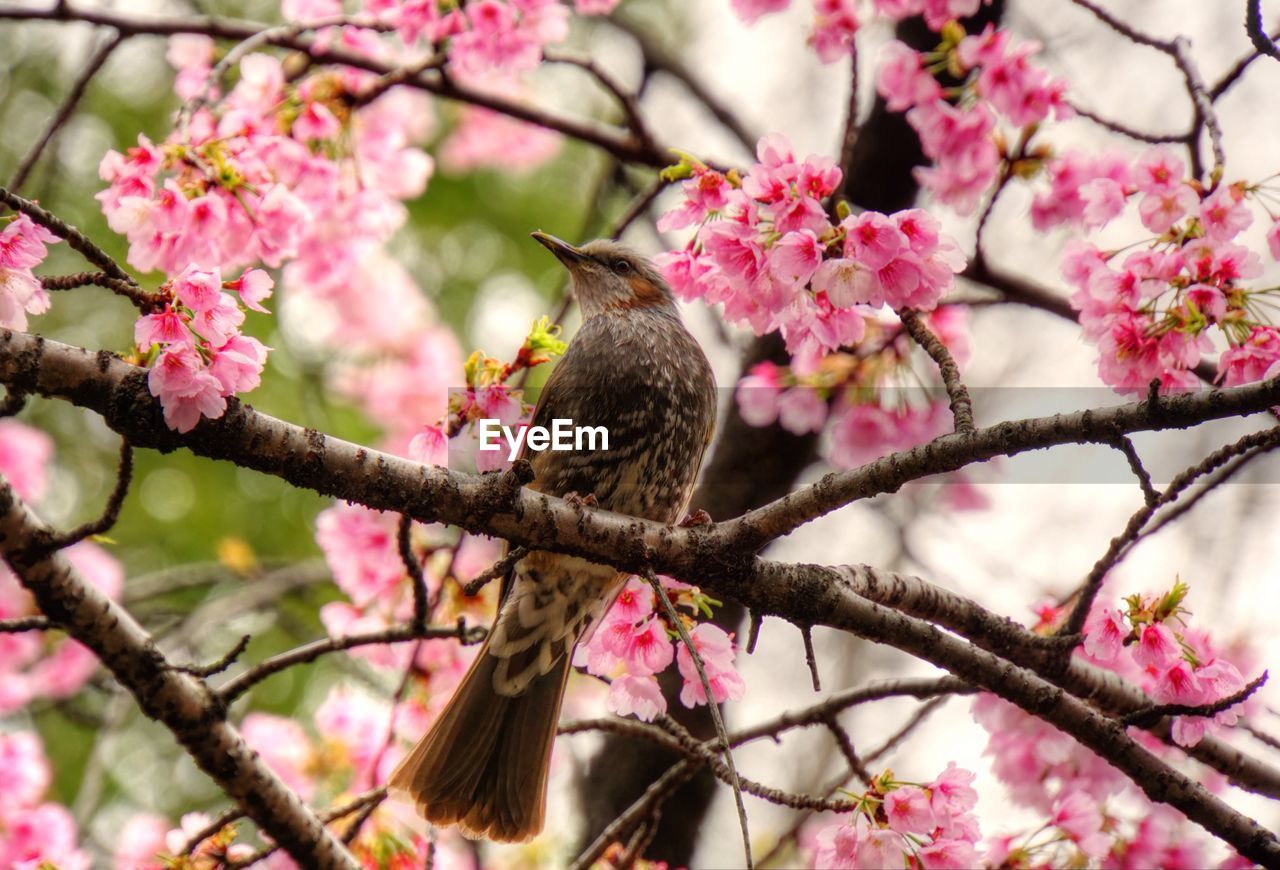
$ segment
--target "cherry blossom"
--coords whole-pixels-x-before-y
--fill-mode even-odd
[[[43,800],[51,782],[51,773],[42,742],[33,731],[18,731],[10,733],[0,732],[0,781],[6,784],[0,791],[0,865],[7,867],[55,866],[69,870],[89,870],[90,856],[77,847],[76,823],[65,806]]]
[[[56,242],[58,238],[24,214],[18,214],[0,232],[0,327],[22,330],[27,329],[27,314],[41,314],[48,310],[51,300],[38,279],[33,275],[32,268],[42,263],[47,254],[47,245]]]
[[[700,623],[689,634],[702,661],[714,700],[718,703],[728,700],[740,701],[745,691],[745,682],[732,664],[736,655],[731,637],[716,625],[709,623]],[[681,702],[690,707],[707,703],[707,693],[688,648],[681,644],[676,657],[679,671],[684,681],[681,691]]]
[[[968,784],[973,778],[972,773],[950,764],[941,776],[932,783],[897,782],[892,771],[886,771],[873,779],[868,790],[855,798],[856,808],[849,817],[826,825],[817,832],[811,866],[817,868],[851,868],[917,866],[928,868],[962,868],[983,866],[977,842],[980,835],[977,821],[972,812],[977,795]]]

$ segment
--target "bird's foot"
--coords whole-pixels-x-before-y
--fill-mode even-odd
[[[713,525],[714,521],[704,509],[699,509],[680,520],[679,527],[684,528]]]
[[[581,496],[576,491],[572,491],[564,496],[564,501],[580,514],[587,508],[597,508],[599,504],[597,499],[593,493],[589,493],[585,496]]]

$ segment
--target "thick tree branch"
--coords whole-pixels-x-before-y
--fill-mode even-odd
[[[1003,698],[1058,728],[1126,774],[1151,800],[1171,805],[1252,860],[1267,866],[1280,862],[1280,845],[1275,836],[1207,791],[1203,786],[1162,762],[1127,735],[1121,725],[1099,713],[1085,703],[1027,670],[1002,660],[928,624],[861,598],[843,586],[841,573],[817,566],[762,565],[749,584],[733,584],[732,593],[744,597],[748,606],[768,611],[776,608],[780,599],[802,603],[803,617],[902,649]]]
[[[59,551],[48,555],[30,545],[50,538],[53,532],[30,513],[7,482],[0,479],[0,554],[35,598],[42,611],[77,640],[89,647],[136,699],[143,712],[165,724],[201,768],[275,841],[304,867],[356,869],[353,858],[289,788],[274,775],[227,720],[224,706],[202,681],[171,666],[132,616],[79,574]]]
[[[764,544],[846,504],[900,488],[904,483],[992,458],[1071,443],[1097,443],[1130,432],[1186,428],[1205,421],[1260,412],[1280,401],[1280,378],[1240,387],[1155,397],[1151,400],[1046,417],[1004,422],[967,435],[951,434],[849,471],[829,474],[821,480],[736,519],[702,527],[676,528],[600,510],[578,511],[558,500],[509,483],[504,475],[477,476],[422,465],[271,418],[234,399],[220,419],[202,421],[191,433],[179,434],[164,426],[159,401],[148,392],[145,371],[105,352],[96,353],[5,329],[0,332],[0,382],[18,391],[64,399],[101,414],[108,425],[136,445],[166,452],[184,447],[199,455],[227,461],[279,477],[297,486],[380,509],[406,513],[419,521],[449,523],[471,531],[499,536],[516,544],[544,545],[636,571],[650,564],[655,570],[681,577],[712,578],[732,572]]]

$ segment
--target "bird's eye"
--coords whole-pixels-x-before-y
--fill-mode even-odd
[[[632,269],[631,265],[627,260],[618,258],[612,261],[611,266],[612,271],[616,274],[623,275],[628,274]]]

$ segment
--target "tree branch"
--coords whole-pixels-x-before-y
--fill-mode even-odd
[[[898,314],[907,332],[937,365],[950,399],[950,406],[954,420],[954,432],[965,434],[972,433],[975,429],[972,403],[966,387],[962,381],[958,365],[946,346],[929,328],[918,311],[911,309],[902,309]]]
[[[237,730],[226,720],[225,708],[201,680],[173,668],[130,614],[79,574],[60,551],[44,555],[28,545],[48,538],[52,531],[29,512],[7,481],[0,479],[0,553],[49,618],[94,652],[123,685],[133,694],[143,712],[165,724],[196,762],[267,834],[305,867],[355,869],[357,865],[346,850],[246,744]]]
[[[104,251],[79,230],[34,203],[4,188],[0,188],[0,202],[17,211],[24,213],[35,222],[67,242],[68,246],[80,253],[92,264],[102,271],[111,281],[102,284],[118,294],[125,296],[145,313],[162,302],[159,294],[148,293],[140,288],[135,279],[126,272]],[[1,18],[4,10],[0,10]]]
[[[1157,397],[1152,400],[1053,416],[1004,422],[967,435],[953,434],[823,479],[736,519],[702,527],[676,528],[596,509],[578,512],[558,499],[524,489],[504,475],[477,476],[425,466],[271,418],[233,399],[220,419],[203,421],[189,433],[179,434],[164,426],[160,405],[146,387],[147,372],[106,353],[95,353],[19,332],[0,330],[0,382],[18,391],[65,399],[101,414],[109,426],[136,445],[167,452],[183,446],[195,453],[280,477],[294,485],[378,509],[405,513],[422,522],[442,522],[527,545],[546,546],[634,571],[649,563],[658,572],[700,580],[730,574],[766,543],[851,502],[897,489],[907,482],[990,459],[1068,443],[1096,443],[1128,432],[1185,428],[1210,420],[1259,412],[1280,401],[1280,378],[1239,387]]]
[[[1263,27],[1261,9],[1261,0],[1245,0],[1246,12],[1245,28],[1253,44],[1260,54],[1280,61],[1280,50],[1272,39],[1265,31]]]
[[[218,689],[217,693],[222,702],[228,705],[259,682],[290,667],[310,662],[324,655],[362,646],[397,643],[430,638],[455,638],[469,645],[483,640],[487,630],[478,626],[468,627],[460,620],[458,625],[453,627],[426,626],[420,629],[411,624],[373,632],[326,638],[309,643],[267,659],[232,679]]]

